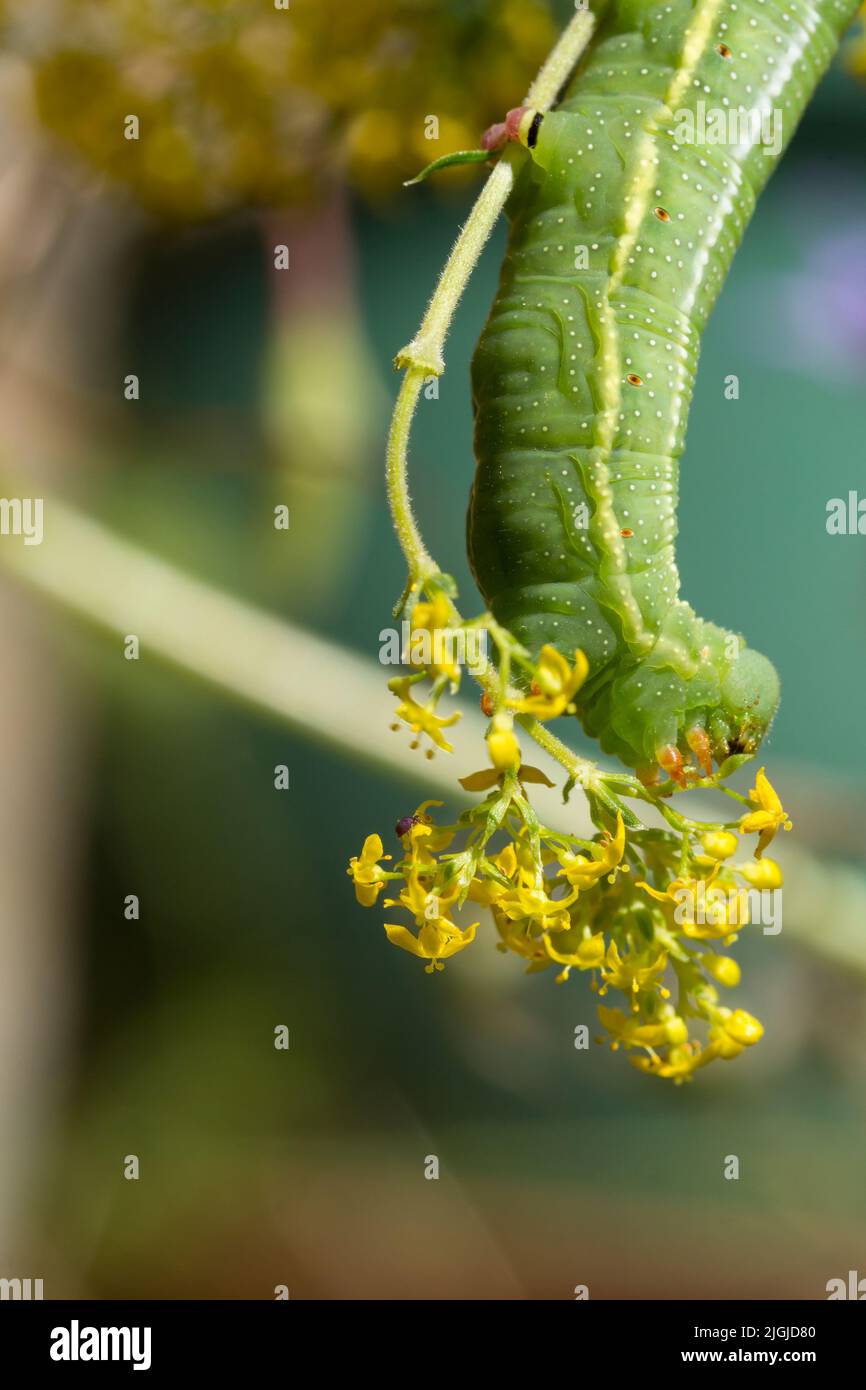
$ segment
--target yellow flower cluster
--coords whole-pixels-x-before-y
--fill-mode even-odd
[[[436,749],[452,753],[453,749],[442,731],[459,721],[460,711],[444,717],[436,712],[443,694],[457,690],[468,638],[478,638],[483,630],[478,624],[454,625],[455,610],[443,590],[434,588],[431,597],[415,602],[410,614],[407,658],[412,672],[389,680],[389,688],[398,699],[392,730],[399,730],[401,722],[409,726],[414,737],[411,747],[419,747],[423,737],[430,741],[425,755],[432,757]],[[535,663],[519,652],[527,693],[500,693],[499,706],[481,702],[493,719],[486,746],[494,768],[461,780],[465,790],[484,790],[492,786],[500,774],[520,766],[520,750],[513,728],[513,714],[521,714],[543,722],[574,712],[574,696],[587,678],[589,667],[583,651],[575,650],[573,665],[551,645],[543,646]],[[432,688],[423,703],[413,693],[424,680],[432,682]],[[423,662],[414,658],[415,650],[426,651],[430,657]],[[537,770],[529,769],[523,780],[539,780]],[[459,639],[463,651],[456,655],[454,644]]]
[[[31,65],[37,110],[44,124],[93,168],[131,190],[146,206],[169,216],[198,217],[248,203],[280,206],[312,200],[342,174],[370,198],[390,195],[424,163],[456,148],[477,147],[482,130],[512,105],[556,37],[548,0],[476,0],[469,6],[445,0],[429,5],[406,0],[290,0],[182,0],[59,0],[40,12],[31,0],[0,0],[6,43]],[[124,119],[132,113],[140,119],[139,139],[124,139]]]
[[[452,825],[434,825],[428,801],[395,826],[401,852],[392,861],[379,834],[370,835],[347,868],[362,906],[382,905],[409,920],[384,924],[390,942],[423,960],[430,975],[474,941],[480,925],[472,908],[489,912],[499,951],[522,958],[530,974],[552,969],[559,984],[576,972],[589,978],[605,1040],[642,1072],[681,1083],[714,1059],[730,1060],[761,1039],[763,1027],[748,1011],[723,1004],[719,991],[737,987],[741,968],[727,951],[751,918],[754,896],[782,887],[782,869],[764,853],[779,830],[792,824],[762,767],[747,797],[725,788],[746,810],[736,821],[714,824],[691,821],[632,776],[594,771],[580,779],[597,832],[590,840],[542,824],[526,793],[530,784],[554,785],[544,772],[524,761],[514,721],[556,754],[542,724],[575,710],[575,697],[588,675],[588,661],[579,649],[570,660],[548,645],[534,658],[488,615],[464,625],[452,600],[453,580],[437,574],[423,588],[413,583],[407,592],[409,670],[388,683],[397,700],[395,728],[408,724],[416,747],[426,738],[428,758],[437,749],[452,751],[444,733],[460,715],[439,713],[441,699],[459,686],[462,660],[435,638],[485,631],[496,643],[498,660],[476,671],[485,689],[487,767],[458,779],[465,791],[483,796]],[[650,830],[625,805],[622,796],[652,803],[665,826]],[[753,857],[739,857],[742,836],[757,835]],[[612,990],[623,996],[618,1006],[608,999]]]
[[[749,919],[749,888],[776,889],[783,883],[780,867],[767,857],[731,863],[740,845],[738,832],[727,826],[627,830],[622,813],[612,817],[594,807],[599,832],[589,840],[542,826],[527,798],[525,783],[548,779],[522,762],[508,714],[500,712],[492,721],[487,743],[492,769],[462,779],[464,787],[488,793],[453,825],[435,826],[428,801],[395,827],[402,854],[391,862],[378,835],[371,835],[348,869],[361,905],[372,906],[386,889],[385,906],[408,914],[412,925],[384,924],[392,943],[423,959],[430,974],[474,941],[480,922],[462,925],[457,916],[470,904],[489,909],[500,951],[521,957],[532,974],[554,967],[560,984],[574,971],[589,976],[591,990],[606,1001],[597,1008],[605,1039],[643,1072],[680,1083],[714,1059],[730,1060],[761,1039],[763,1027],[749,1012],[722,1004],[717,987],[734,988],[741,978],[737,961],[717,948],[729,948]],[[790,824],[762,768],[749,799],[758,809],[741,818],[739,833],[759,833],[760,854],[779,825]],[[610,990],[624,996],[620,1008],[606,1002]]]

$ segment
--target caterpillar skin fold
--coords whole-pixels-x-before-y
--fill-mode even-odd
[[[589,658],[590,676],[576,698],[585,732],[649,780],[659,768],[681,781],[686,759],[708,773],[731,753],[754,751],[770,726],[779,700],[779,680],[771,663],[737,636],[701,619],[681,597],[674,552],[678,475],[702,332],[757,199],[857,8],[857,0],[613,0],[559,107],[541,118],[529,111],[520,122],[520,138],[530,153],[509,201],[510,237],[496,298],[473,359],[476,472],[468,515],[468,557],[489,609],[534,655],[548,642],[569,658],[579,646]],[[708,131],[716,113],[753,113],[749,127],[728,130],[724,143],[689,143],[690,132]]]

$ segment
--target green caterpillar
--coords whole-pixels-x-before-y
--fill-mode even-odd
[[[732,753],[752,753],[768,730],[779,701],[779,680],[770,662],[731,633],[702,620],[680,596],[674,550],[678,469],[703,328],[763,186],[857,8],[855,0],[614,0],[559,107],[546,115],[524,112],[518,136],[531,152],[509,201],[510,238],[495,302],[473,359],[476,471],[468,518],[469,563],[492,613],[534,654],[547,642],[569,657],[580,646],[589,658],[590,676],[576,699],[586,732],[650,781],[661,767],[680,781],[690,753],[706,774]],[[689,143],[689,135],[712,128],[726,143]]]

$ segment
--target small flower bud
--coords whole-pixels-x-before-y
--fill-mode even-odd
[[[777,862],[766,857],[758,861],[752,861],[737,868],[737,872],[754,888],[762,890],[773,890],[781,887],[783,883],[783,873]]]
[[[743,1051],[743,1047],[728,1035],[723,1028],[719,1028],[710,1030],[710,1043],[716,1055],[725,1060],[730,1060],[738,1056]]]
[[[741,972],[738,962],[730,957],[707,953],[700,957],[704,969],[716,980],[721,984],[730,988],[737,986],[740,982]]]
[[[743,1009],[737,1009],[728,1017],[724,1021],[724,1028],[729,1037],[741,1045],[746,1046],[751,1045],[759,1041],[764,1033],[764,1028],[758,1019]]]
[[[514,771],[519,767],[521,756],[520,747],[513,730],[513,722],[509,715],[501,713],[494,715],[487,739],[488,751],[493,766],[500,772]]]
[[[701,843],[706,854],[715,859],[722,861],[734,854],[738,845],[738,837],[730,831],[710,831],[703,836]]]
[[[666,1038],[669,1043],[676,1046],[683,1044],[688,1040],[688,1031],[687,1026],[684,1020],[678,1016],[674,1016],[665,1022],[664,1027]]]

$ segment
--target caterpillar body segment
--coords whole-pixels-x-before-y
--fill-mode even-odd
[[[534,654],[548,641],[568,656],[581,646],[590,661],[590,676],[576,699],[585,731],[631,767],[677,766],[668,749],[706,769],[707,747],[717,759],[756,748],[776,713],[780,686],[772,665],[741,638],[699,618],[681,597],[674,551],[678,474],[703,329],[756,202],[857,5],[848,0],[694,0],[611,0],[599,32],[559,107],[538,121],[532,111],[515,116],[515,133],[530,151],[509,203],[511,231],[498,292],[473,360],[476,472],[468,518],[469,555],[478,585],[493,612]]]

